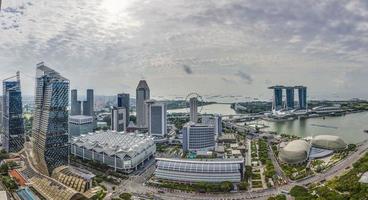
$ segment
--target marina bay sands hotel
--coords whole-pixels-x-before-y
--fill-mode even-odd
[[[278,86],[273,86],[269,87],[269,89],[273,89],[273,97],[272,110],[276,110],[277,111],[283,109],[291,110],[297,108],[301,110],[307,110],[307,87],[303,86],[284,86],[276,85]],[[295,106],[294,95],[294,91],[298,89],[298,107]],[[284,88],[286,91],[286,100],[284,105],[283,103],[283,92]]]

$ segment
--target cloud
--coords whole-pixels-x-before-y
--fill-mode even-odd
[[[184,71],[185,71],[186,74],[192,74],[193,72],[190,66],[186,65],[184,65],[182,66]]]
[[[242,71],[238,71],[236,75],[239,77],[243,80],[247,82],[247,84],[252,84],[253,80],[253,79],[251,75],[246,73]]]
[[[17,66],[23,73],[34,74],[34,65],[42,60],[69,78],[72,84],[87,88],[91,87],[108,95],[122,89],[113,87],[122,83],[131,86],[131,93],[142,76],[148,80],[154,94],[167,95],[174,94],[185,94],[189,91],[226,93],[230,96],[242,93],[246,88],[252,96],[265,96],[270,93],[265,89],[268,82],[287,84],[305,84],[318,94],[342,92],[347,88],[334,88],[333,84],[326,86],[325,80],[341,78],[353,68],[363,68],[368,66],[368,23],[368,7],[365,0],[350,1],[343,0],[301,1],[285,0],[281,1],[265,0],[254,1],[248,0],[221,0],[213,1],[179,0],[173,1],[157,0],[153,1],[141,0],[124,1],[116,0],[71,0],[57,1],[39,0],[30,2],[30,0],[19,0],[15,1],[3,1],[4,11],[0,11],[0,71],[6,71]],[[33,94],[34,83],[23,83],[25,93]],[[248,84],[237,84],[229,90],[227,82],[235,83],[241,81]],[[250,66],[246,70],[237,66]],[[257,76],[257,85],[252,83]],[[169,90],[161,85],[170,85]],[[358,82],[352,78],[353,83]]]

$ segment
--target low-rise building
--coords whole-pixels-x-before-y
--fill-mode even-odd
[[[121,171],[129,173],[137,169],[137,167],[144,164],[148,160],[152,158],[156,150],[156,146],[152,138],[146,135],[140,134],[111,131],[99,131],[94,133],[91,133],[74,138],[71,142],[71,154],[80,158],[88,160],[93,160],[111,167],[115,170]]]
[[[205,160],[183,159],[179,159],[157,158],[157,167],[155,173],[156,178],[175,182],[190,183],[202,182],[213,183],[220,183],[224,181],[229,181],[233,183],[238,183],[243,180],[244,168],[244,159],[221,159]]]

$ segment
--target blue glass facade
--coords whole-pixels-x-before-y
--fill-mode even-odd
[[[294,88],[292,87],[288,88],[286,88],[286,108],[291,109],[295,108],[294,107]]]
[[[38,75],[36,83],[35,109],[33,127],[33,136],[34,140],[33,146],[35,155],[38,162],[38,167],[41,172],[48,175],[57,167],[68,164],[68,149],[69,145],[68,140],[68,112],[67,108],[69,100],[69,81],[53,70],[41,64],[37,67]]]
[[[3,81],[3,124],[4,130],[3,145],[4,149],[8,152],[17,152],[23,148],[24,142],[24,127],[22,107],[22,100],[20,84],[19,78],[18,76],[18,80],[14,81],[6,81],[8,80]]]
[[[298,88],[298,90],[299,104],[299,108],[302,109],[307,109],[307,88],[305,87],[302,87]]]
[[[274,88],[274,109],[279,110],[282,108],[282,89],[281,87],[279,88]]]

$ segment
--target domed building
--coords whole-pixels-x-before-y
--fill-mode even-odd
[[[340,137],[331,135],[319,135],[315,137],[314,137],[312,141],[312,146],[318,148],[333,150],[341,150],[346,148],[347,146],[347,145]]]
[[[280,161],[287,164],[297,165],[298,164],[304,163],[308,158],[310,150],[310,145],[307,141],[303,140],[296,140],[289,142],[285,147],[281,148],[280,147],[279,157]]]

